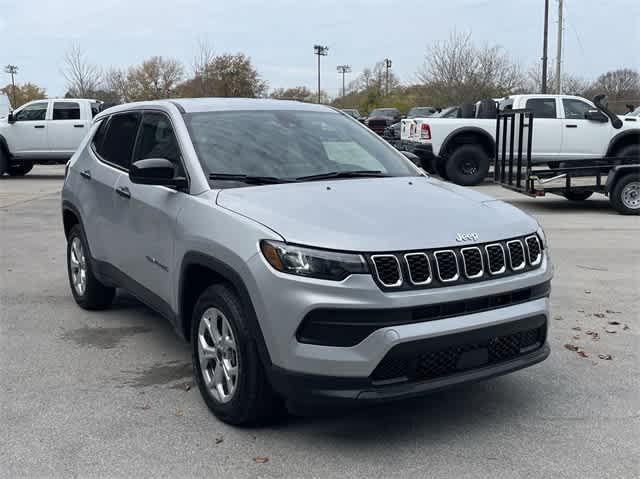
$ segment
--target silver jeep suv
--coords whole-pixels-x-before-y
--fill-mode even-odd
[[[117,287],[126,289],[172,322],[177,332],[191,343],[195,378],[206,404],[220,419],[237,425],[272,417],[286,402],[378,401],[410,396],[457,384],[507,373],[544,360],[550,352],[546,341],[552,268],[543,232],[535,220],[514,207],[470,190],[431,178],[375,134],[345,114],[324,106],[284,101],[232,99],[185,99],[126,104],[102,112],[68,165],[61,199],[71,291],[78,305],[89,310],[109,307]]]

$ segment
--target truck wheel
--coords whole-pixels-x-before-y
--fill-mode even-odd
[[[464,186],[472,186],[480,183],[488,176],[490,160],[488,156],[480,147],[472,145],[463,145],[456,149],[447,160],[445,166],[447,175],[452,182]]]
[[[233,425],[249,424],[266,421],[275,417],[284,409],[284,403],[273,391],[268,381],[255,343],[250,334],[247,319],[239,299],[232,289],[222,284],[214,284],[205,290],[199,298],[193,311],[191,334],[192,357],[195,379],[205,403],[216,416],[223,421]]]
[[[23,163],[9,166],[8,173],[11,176],[24,176],[33,169],[33,163]]]
[[[563,194],[568,200],[573,201],[582,201],[586,200],[590,197],[592,196],[593,192],[589,191],[569,190],[563,193]]]
[[[3,149],[4,148],[0,147],[0,176],[1,176],[7,171],[8,167],[8,159],[7,155]]]
[[[92,310],[106,309],[111,305],[115,292],[115,288],[108,287],[104,285],[94,276],[89,256],[89,251],[81,227],[77,224],[71,228],[68,236],[67,251],[67,265],[69,281],[73,296],[78,305],[85,309]]]
[[[626,175],[618,180],[613,189],[610,195],[610,201],[612,205],[619,213],[627,215],[640,215],[640,176],[636,173],[632,173]]]

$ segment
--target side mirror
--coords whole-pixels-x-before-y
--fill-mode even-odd
[[[422,162],[421,158],[417,155],[411,152],[404,150],[400,152],[408,159],[418,167],[422,167]]]
[[[606,122],[608,122],[608,118],[605,114],[598,110],[592,109],[591,110],[587,110],[584,115],[587,120],[605,123]]]
[[[179,189],[187,188],[187,179],[183,177],[175,177],[175,168],[172,162],[163,158],[152,158],[137,161],[132,164],[129,170],[129,177],[132,183],[150,185],[158,185],[172,187]]]
[[[13,112],[10,112],[7,117],[8,123],[14,123],[16,121],[14,117]]]

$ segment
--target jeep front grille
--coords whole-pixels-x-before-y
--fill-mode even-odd
[[[384,289],[411,289],[447,286],[460,283],[487,280],[497,277],[526,272],[539,266],[542,262],[543,251],[541,242],[535,234],[530,236],[465,247],[418,251],[373,254],[368,257],[375,280]]]

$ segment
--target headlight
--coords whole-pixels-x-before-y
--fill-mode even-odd
[[[352,274],[361,274],[370,272],[363,257],[357,254],[343,253],[291,245],[279,241],[263,240],[260,244],[261,252],[269,264],[278,271],[301,276],[340,281]]]
[[[543,249],[547,249],[548,247],[548,241],[545,233],[542,227],[541,228],[540,224],[536,232],[536,233],[540,239],[541,240]]]

